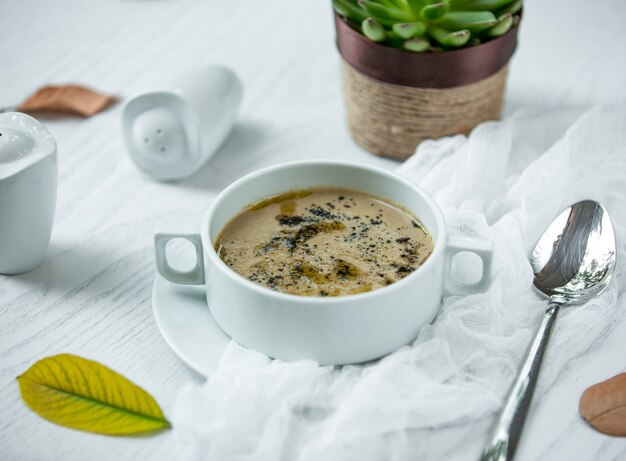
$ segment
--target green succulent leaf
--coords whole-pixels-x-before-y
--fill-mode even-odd
[[[366,18],[362,23],[362,30],[364,35],[371,40],[375,42],[382,42],[387,38],[387,34],[383,26],[381,25],[372,18]]]
[[[503,7],[509,4],[515,0],[450,0],[450,5],[452,10],[473,11],[492,11]]]
[[[462,12],[458,11],[453,11],[447,13],[437,21],[437,25],[447,29],[457,30],[458,29],[467,29],[473,32],[480,31],[488,28],[494,26],[497,22],[496,16],[492,13],[488,11],[466,11]]]
[[[471,34],[469,30],[465,29],[452,32],[448,30],[433,26],[434,27],[429,28],[428,33],[438,42],[443,46],[454,47],[459,47],[465,45],[469,41]]]
[[[332,4],[334,9],[337,14],[341,16],[347,17],[349,16],[349,12],[345,9],[343,8],[341,4],[338,4],[337,0],[332,0]]]
[[[395,2],[392,0],[374,0],[389,8],[397,9],[401,9],[403,8],[403,4],[401,3]]]
[[[499,16],[506,13],[510,13],[510,14],[514,15],[519,12],[522,8],[523,4],[523,0],[515,0],[507,6],[505,8],[498,10],[498,14]]]
[[[368,16],[366,12],[361,8],[358,5],[355,0],[332,0],[333,7],[338,14],[344,16],[350,20],[357,23],[361,23]]]
[[[414,22],[410,23],[398,23],[393,25],[393,31],[399,36],[405,39],[410,39],[417,36],[423,36],[426,31],[426,26],[421,22]]]
[[[419,15],[420,12],[423,7],[431,1],[428,0],[405,0],[407,5],[412,11],[415,15]]]
[[[358,4],[372,16],[376,18],[389,19],[399,21],[410,21],[414,18],[405,11],[395,8],[391,8],[376,2],[368,0],[359,0]]]
[[[439,2],[437,3],[430,4],[423,7],[420,12],[420,16],[424,19],[429,20],[434,20],[439,18],[445,14],[449,9],[449,4],[445,2]]]
[[[492,27],[486,30],[487,36],[494,38],[498,37],[503,35],[510,30],[513,23],[513,18],[510,13],[506,13],[499,18],[498,17],[498,22]]]
[[[405,41],[404,40],[403,47],[406,50],[416,52],[422,52],[430,50],[431,46],[429,41],[420,37],[415,37]]]

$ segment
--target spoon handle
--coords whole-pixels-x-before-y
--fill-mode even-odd
[[[559,303],[552,302],[546,310],[540,327],[528,351],[522,367],[510,391],[504,407],[492,431],[492,437],[482,454],[481,461],[505,461],[513,458],[530,404],[532,396],[544,353],[560,307]]]

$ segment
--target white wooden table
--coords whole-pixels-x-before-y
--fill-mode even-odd
[[[43,0],[0,0],[0,105],[16,104],[43,83],[82,82],[111,93],[130,94],[152,75],[196,64],[221,63],[236,69],[246,86],[239,124],[218,154],[193,178],[174,184],[157,183],[141,175],[127,158],[120,134],[120,106],[89,119],[49,119],[44,121],[59,142],[59,192],[55,225],[46,261],[33,272],[17,276],[0,276],[0,458],[4,460],[114,460],[172,459],[177,452],[173,432],[146,438],[110,438],[65,429],[43,421],[22,404],[15,378],[39,358],[61,352],[76,353],[111,366],[151,392],[167,412],[181,384],[202,379],[182,363],[167,346],[157,330],[151,311],[151,288],[155,276],[151,237],[156,225],[198,226],[200,215],[215,194],[237,177],[263,166],[288,160],[331,156],[394,168],[398,164],[366,154],[350,140],[343,118],[338,55],[335,50],[329,0],[270,1],[232,0],[125,1]],[[521,33],[521,43],[510,70],[506,113],[526,105],[545,108],[610,102],[626,98],[626,2],[609,0],[596,4],[579,0],[528,1]],[[558,386],[536,397],[518,453],[518,460],[626,459],[626,440],[606,437],[588,429],[577,416],[577,400],[584,387],[625,369],[626,324],[608,334],[604,343],[590,354],[564,366]],[[490,420],[466,427],[414,432],[416,459],[474,459],[484,442]]]

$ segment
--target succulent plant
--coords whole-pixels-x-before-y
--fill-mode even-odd
[[[436,51],[476,45],[505,34],[511,27],[519,22],[523,0],[332,0],[335,11],[340,15],[354,28],[373,41],[415,52]]]

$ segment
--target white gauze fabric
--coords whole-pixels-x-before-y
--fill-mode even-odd
[[[444,209],[451,233],[489,239],[495,243],[494,280],[487,293],[445,298],[435,322],[422,329],[416,341],[377,362],[365,366],[321,367],[310,361],[283,364],[231,342],[216,372],[201,386],[190,385],[181,390],[173,410],[173,421],[183,458],[202,460],[388,460],[420,457],[420,446],[408,448],[408,429],[433,428],[461,424],[482,418],[498,410],[540,321],[546,302],[532,291],[532,271],[526,257],[539,236],[560,210],[581,199],[590,198],[604,203],[614,221],[618,246],[618,264],[613,284],[602,295],[580,307],[562,310],[544,362],[536,396],[553,384],[562,365],[602,341],[606,334],[623,320],[626,302],[615,303],[623,291],[626,230],[626,104],[583,111],[578,109],[547,113],[521,110],[503,121],[483,123],[467,137],[459,136],[421,143],[416,154],[397,170],[426,189]],[[474,269],[469,261],[460,261],[455,270],[459,278],[470,278]]]

